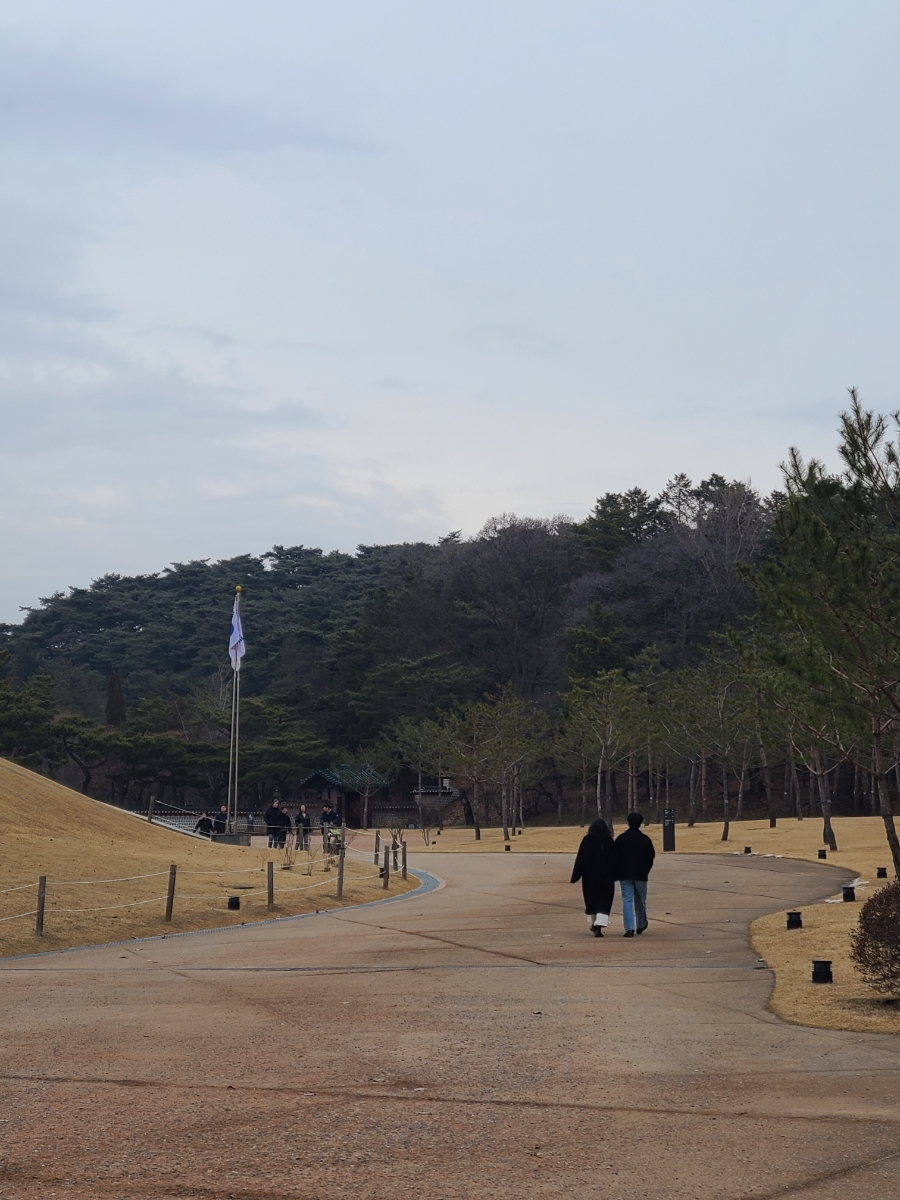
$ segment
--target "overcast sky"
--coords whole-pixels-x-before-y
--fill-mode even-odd
[[[0,14],[0,404],[0,543],[3,555],[0,619],[19,620],[19,606],[109,572],[156,572],[169,562],[263,551],[275,543],[338,547],[475,532],[492,513],[584,516],[600,493],[640,485],[653,492],[678,470],[698,479],[715,471],[771,489],[789,444],[834,461],[836,417],[851,383],[879,410],[900,408],[899,7],[888,3],[572,0],[300,0],[7,3]]]

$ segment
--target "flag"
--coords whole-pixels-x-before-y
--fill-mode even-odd
[[[245,647],[240,614],[240,595],[236,595],[234,603],[229,646],[229,652],[234,672],[240,670],[240,661],[245,652]]]

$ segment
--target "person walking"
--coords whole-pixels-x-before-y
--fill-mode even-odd
[[[309,850],[311,823],[311,817],[308,812],[305,804],[301,804],[295,818],[295,824],[298,842],[301,848],[305,851]]]
[[[290,825],[290,818],[281,809],[279,799],[273,799],[272,803],[266,811],[264,818],[267,830],[269,848],[282,848],[285,843],[287,829]]]
[[[214,825],[209,813],[205,811],[194,826],[194,832],[209,837],[214,830]]]
[[[572,872],[571,883],[581,882],[588,924],[595,937],[603,937],[603,929],[608,923],[615,890],[616,867],[615,844],[609,828],[603,819],[598,818],[590,826],[580,845]]]
[[[647,907],[647,895],[648,877],[655,859],[655,849],[652,841],[640,828],[644,818],[637,812],[630,812],[627,817],[628,827],[615,841],[616,878],[619,882],[622,899],[625,938],[641,934],[648,928]]]
[[[225,833],[227,826],[227,806],[221,805],[219,811],[215,816],[213,822],[213,831],[217,834]]]

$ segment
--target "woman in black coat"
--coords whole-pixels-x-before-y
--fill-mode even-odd
[[[598,818],[591,825],[586,836],[582,839],[575,862],[571,879],[572,884],[581,881],[588,922],[595,937],[602,937],[602,927],[607,926],[614,896],[616,875],[614,841],[606,822]]]

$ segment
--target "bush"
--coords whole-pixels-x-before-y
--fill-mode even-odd
[[[900,999],[900,880],[896,880],[873,895],[862,907],[857,928],[851,934],[851,955],[865,981],[878,992]]]

